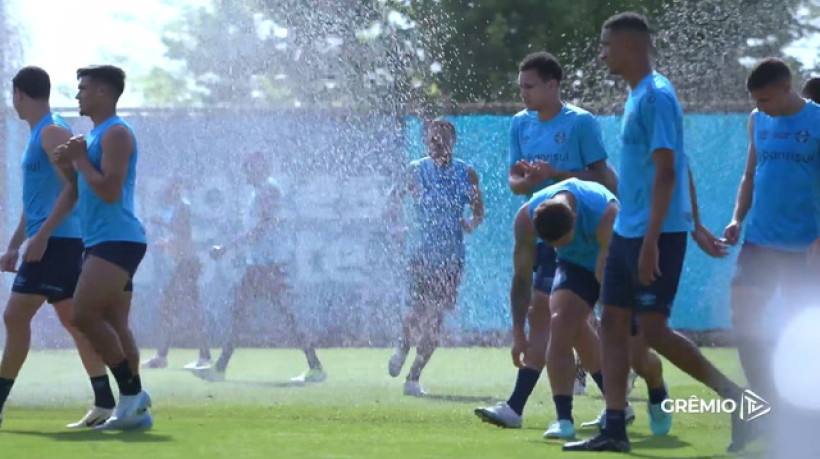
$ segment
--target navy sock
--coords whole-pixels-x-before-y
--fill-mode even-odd
[[[625,410],[613,410],[607,409],[605,414],[606,418],[606,425],[603,431],[603,434],[616,440],[627,440],[625,420]]]
[[[519,369],[516,382],[515,387],[507,403],[517,414],[521,415],[529,397],[531,394],[540,376],[540,371],[524,367],[526,368]]]
[[[134,376],[128,365],[127,360],[123,360],[118,364],[111,367],[111,371],[114,376],[118,386],[121,396],[123,395],[127,396],[136,395],[141,391],[141,385],[138,376]]]
[[[5,403],[9,395],[15,380],[6,378],[0,378],[0,412],[2,412]]]
[[[649,404],[660,404],[668,397],[667,390],[665,385],[661,385],[661,387],[653,389],[648,389]]]
[[[603,377],[601,371],[597,371],[599,372],[591,373],[591,377],[602,394],[604,394]]]
[[[574,424],[574,420],[572,416],[572,407],[573,397],[565,395],[558,395],[552,397],[556,408],[557,418],[559,420],[567,420]]]
[[[93,377],[90,378],[91,383],[94,393],[95,400],[94,405],[101,408],[113,409],[116,404],[112,390],[110,386],[108,375],[106,373],[105,375]]]

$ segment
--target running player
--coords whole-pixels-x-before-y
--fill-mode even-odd
[[[484,220],[484,207],[478,175],[472,167],[463,161],[453,158],[453,148],[457,138],[455,126],[444,118],[436,118],[426,126],[425,139],[428,149],[428,156],[410,163],[407,181],[395,190],[391,199],[395,207],[401,206],[401,199],[409,194],[414,200],[415,219],[413,235],[416,239],[410,260],[411,292],[411,311],[403,322],[403,335],[388,364],[389,374],[394,377],[399,375],[409,352],[411,343],[417,343],[417,354],[404,383],[404,395],[420,397],[426,395],[419,382],[421,373],[439,344],[439,336],[445,313],[453,310],[457,304],[458,292],[464,267],[465,251],[463,237],[465,232],[472,233]],[[471,207],[472,218],[463,218],[466,205]]]
[[[13,384],[27,356],[30,347],[32,319],[45,301],[52,304],[62,324],[74,339],[81,359],[90,378],[95,397],[94,405],[80,421],[67,427],[94,427],[106,421],[114,410],[115,402],[104,363],[86,338],[71,324],[72,300],[78,277],[83,248],[79,217],[74,208],[73,190],[63,183],[51,160],[50,152],[71,138],[71,129],[60,116],[52,113],[49,102],[51,84],[49,75],[40,67],[24,67],[13,77],[13,105],[20,118],[30,124],[31,134],[22,161],[23,187],[23,208],[18,225],[6,251],[0,258],[0,271],[17,273],[12,289],[12,293],[4,313],[6,340],[0,365],[0,423],[2,423],[3,408]],[[27,239],[28,243],[21,266],[17,269],[20,247]]]
[[[701,248],[712,256],[726,256],[726,249],[700,222],[697,210],[694,184],[683,147],[683,115],[674,89],[667,79],[652,69],[651,34],[647,20],[637,13],[621,13],[604,22],[601,37],[601,57],[611,72],[622,76],[631,88],[623,119],[619,191],[621,205],[606,261],[602,292],[603,309],[601,322],[605,395],[607,409],[604,428],[599,435],[591,439],[564,445],[565,451],[603,451],[626,452],[631,448],[625,429],[626,381],[629,364],[628,346],[631,316],[637,315],[639,329],[649,345],[676,366],[725,397],[739,402],[742,390],[712,365],[691,341],[669,328],[668,321],[680,278],[689,232]],[[747,431],[737,416],[733,415],[733,450],[745,443]],[[650,419],[663,412],[654,402],[667,396],[659,392],[649,404]]]
[[[294,268],[292,237],[282,216],[282,208],[287,202],[280,186],[269,175],[271,164],[264,153],[254,153],[246,157],[242,163],[243,171],[254,190],[251,206],[251,210],[254,227],[247,233],[225,246],[214,246],[211,251],[211,256],[216,259],[221,258],[228,251],[244,251],[247,267],[235,290],[231,308],[231,325],[227,340],[214,367],[192,370],[196,376],[209,381],[224,381],[227,367],[233,354],[240,329],[252,307],[259,301],[275,306],[285,319],[285,324],[296,337],[306,356],[309,369],[301,375],[290,380],[295,383],[317,383],[328,378],[307,335],[301,332],[293,312],[293,294],[291,282],[291,273]]]
[[[571,439],[576,436],[572,414],[572,393],[573,373],[564,370],[573,364],[572,348],[580,335],[585,334],[593,336],[592,340],[597,341],[597,337],[588,319],[598,299],[605,260],[619,204],[614,195],[603,186],[595,182],[568,179],[537,192],[519,211],[515,221],[514,280],[511,294],[514,316],[522,317],[527,307],[531,288],[528,268],[532,261],[533,248],[539,238],[557,250],[557,268],[550,301],[552,313],[550,342],[548,347],[547,368],[558,420],[550,426],[544,434],[545,438]],[[657,355],[649,351],[639,335],[630,341],[632,367],[646,380],[650,398],[657,392],[665,393],[661,362]],[[671,416],[667,415],[661,419],[650,417],[650,426],[654,434],[665,435],[671,427]],[[596,352],[593,365],[600,369],[600,354]]]
[[[71,164],[76,172],[68,182],[76,186],[80,219],[85,250],[81,271],[75,292],[72,322],[89,340],[113,374],[119,387],[120,399],[112,416],[98,429],[148,429],[154,424],[149,411],[151,397],[143,390],[139,374],[139,352],[129,326],[129,316],[134,275],[146,251],[146,237],[142,224],[134,214],[134,195],[138,146],[132,128],[117,115],[116,106],[125,86],[125,71],[113,65],[83,67],[76,72],[79,81],[77,98],[81,115],[88,116],[94,124],[87,138],[75,136],[54,151],[59,164]]]
[[[193,214],[190,201],[182,195],[182,183],[180,177],[173,177],[164,189],[162,195],[167,212],[156,222],[168,235],[157,242],[158,248],[171,257],[175,264],[172,273],[165,286],[159,309],[161,317],[160,327],[161,341],[157,354],[142,364],[143,368],[167,368],[167,358],[171,344],[172,326],[176,320],[184,319],[186,326],[190,326],[196,330],[199,338],[199,359],[184,366],[185,369],[200,369],[210,367],[211,358],[202,306],[200,302],[198,281],[202,271],[202,266],[195,249],[193,238]]]
[[[527,108],[513,117],[510,130],[509,169],[508,184],[514,194],[529,196],[549,185],[570,177],[599,182],[612,190],[616,188],[617,178],[606,162],[607,156],[598,122],[591,113],[563,102],[560,95],[560,84],[563,78],[563,70],[555,57],[547,52],[537,52],[526,57],[520,64],[518,80],[522,98]],[[521,426],[523,410],[544,368],[549,337],[550,315],[549,297],[556,267],[555,249],[539,241],[535,259],[532,304],[526,316],[515,322],[513,328],[513,351],[516,360],[522,353],[526,357],[520,366],[513,391],[506,403],[475,409],[475,414],[484,420],[503,427],[517,428]],[[593,335],[584,335],[575,343],[582,362],[592,362],[598,345]],[[561,370],[576,373],[576,365]],[[599,373],[593,373],[593,379],[597,382],[601,381]],[[525,333],[526,322],[529,322],[529,335]]]
[[[820,229],[817,218],[820,207],[820,106],[801,97],[792,87],[792,75],[787,64],[780,59],[768,58],[759,62],[748,75],[747,88],[756,105],[748,120],[749,147],[745,172],[742,178],[732,219],[724,232],[725,241],[733,245],[739,242],[744,221],[746,221],[746,233],[738,259],[731,294],[733,327],[738,339],[738,353],[746,378],[754,392],[771,403],[779,396],[774,386],[773,353],[777,336],[765,322],[767,306],[778,289],[786,300],[781,306],[791,315],[813,300],[807,291],[811,284],[817,282],[817,274],[808,262],[810,255],[820,250]],[[815,87],[807,83],[804,93],[811,93]]]

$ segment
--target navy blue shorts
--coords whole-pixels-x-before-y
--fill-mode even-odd
[[[818,277],[811,278],[811,273],[815,272],[808,263],[808,252],[788,252],[746,242],[742,247],[738,257],[735,271],[732,281],[732,286],[752,287],[769,291],[776,291],[780,286],[784,295],[794,294],[811,288],[811,282],[818,282]]]
[[[671,315],[671,310],[678,288],[687,246],[688,232],[662,233],[658,242],[660,276],[649,287],[639,283],[637,275],[639,255],[644,238],[626,238],[614,234],[607,254],[602,293],[602,301],[604,305],[633,309],[634,313],[659,312],[667,316]]]
[[[587,303],[593,309],[598,301],[600,293],[600,285],[594,273],[586,268],[564,260],[558,259],[554,282],[552,288],[553,292],[564,289],[571,291]],[[631,336],[637,336],[637,320],[633,313],[631,321]]]
[[[147,246],[143,243],[124,241],[106,241],[87,248],[83,256],[83,261],[92,255],[114,264],[120,267],[128,273],[129,279],[124,286],[124,291],[129,292],[133,292],[133,278],[146,252]]]
[[[48,240],[46,250],[41,260],[34,263],[23,262],[19,268],[11,290],[16,293],[44,296],[48,302],[53,304],[73,297],[80,272],[80,267],[83,251],[83,244],[81,238],[69,238],[53,237]]]
[[[555,249],[551,246],[543,242],[538,242],[536,250],[536,262],[533,269],[534,271],[533,288],[548,295],[551,293],[557,266],[557,255]]]

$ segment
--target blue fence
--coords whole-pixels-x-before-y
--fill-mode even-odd
[[[487,211],[485,224],[467,239],[468,248],[467,265],[460,301],[459,324],[466,330],[507,329],[510,322],[508,294],[512,270],[512,222],[516,210],[524,202],[523,198],[512,195],[507,186],[508,129],[511,116],[462,116],[452,118],[458,133],[455,155],[473,165],[480,175]],[[747,143],[745,114],[692,114],[685,117],[685,143],[697,184],[702,220],[716,234],[720,233],[731,217],[739,181],[745,162]],[[729,303],[729,285],[738,249],[734,249],[728,259],[716,260],[707,257],[691,242],[688,252],[681,285],[671,320],[672,326],[679,329],[704,330],[728,328],[730,324]],[[611,163],[616,167],[619,160],[618,141],[620,116],[599,117]],[[424,155],[420,121],[414,118],[407,121],[408,156],[412,159]]]

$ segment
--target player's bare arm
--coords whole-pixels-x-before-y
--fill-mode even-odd
[[[128,172],[129,160],[134,150],[134,140],[130,132],[125,126],[117,125],[106,130],[101,141],[102,156],[101,163],[101,169],[97,170],[91,162],[87,154],[87,147],[84,139],[75,137],[69,142],[69,146],[73,142],[77,143],[78,152],[71,155],[76,169],[82,173],[87,183],[100,198],[107,203],[116,202],[120,197],[125,179]]]
[[[741,180],[731,222],[729,223],[724,231],[724,238],[727,243],[732,245],[737,244],[740,236],[741,228],[743,222],[751,207],[755,183],[756,157],[756,152],[754,140],[754,118],[750,113],[748,124],[748,133],[749,143],[746,166]]]
[[[484,207],[483,196],[481,190],[479,177],[477,173],[473,168],[469,168],[467,172],[468,174],[468,180],[471,186],[470,194],[471,218],[464,222],[464,228],[466,232],[473,232],[483,221],[485,212]]]
[[[599,252],[597,257],[595,274],[599,284],[603,284],[603,275],[606,259],[614,228],[615,220],[619,211],[619,204],[613,201],[609,203],[600,220],[596,230],[596,240],[599,246]]]
[[[521,356],[527,348],[527,342],[524,330],[528,311],[532,297],[532,268],[535,262],[534,257],[537,241],[532,221],[529,215],[527,206],[523,205],[517,214],[514,225],[515,242],[513,255],[514,273],[512,281],[510,296],[513,325],[513,336],[514,340],[513,353],[513,362],[519,368],[523,367],[523,360]]]

